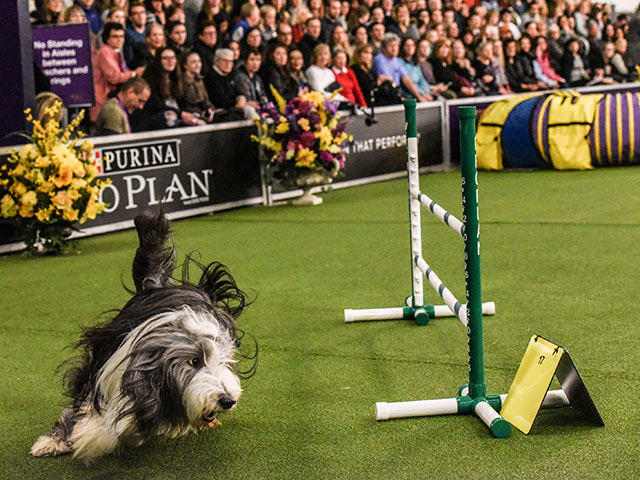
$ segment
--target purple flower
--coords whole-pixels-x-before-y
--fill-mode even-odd
[[[276,159],[277,163],[281,163],[285,160],[286,156],[286,152],[283,148],[278,154],[277,158]]]
[[[271,102],[269,102],[261,108],[259,113],[261,114],[265,114],[272,119],[273,119],[274,122],[278,122],[280,117],[280,114],[276,106]]]
[[[333,130],[332,134],[337,137],[339,136],[345,131],[347,123],[346,121],[341,121],[343,122],[339,122],[335,129]]]
[[[324,151],[320,152],[319,159],[323,162],[330,164],[332,163],[334,159],[332,154],[328,151],[326,150],[322,150]]]
[[[311,132],[303,132],[300,136],[300,142],[302,146],[308,148],[312,147],[315,143],[315,137],[313,133]]]
[[[315,112],[311,112],[309,115],[309,120],[312,125],[316,125],[316,124],[320,123],[320,119],[319,115]]]
[[[330,101],[329,99],[325,99],[325,110],[329,112],[333,115],[335,115],[337,111],[339,106],[339,102],[337,101]]]
[[[293,115],[295,115],[295,111],[297,107],[295,103],[295,98],[294,101],[290,102],[285,106],[284,113],[285,116],[290,117]]]
[[[344,168],[345,164],[345,156],[343,153],[339,153],[336,158],[338,161],[341,169]]]

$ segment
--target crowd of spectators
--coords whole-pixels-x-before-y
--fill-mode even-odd
[[[640,20],[613,13],[610,3],[596,3],[589,0],[531,0],[299,0],[201,0],[148,0],[144,2],[123,0],[31,0],[33,25],[88,21],[93,48],[93,64],[96,103],[89,113],[96,134],[119,133],[254,118],[262,105],[274,99],[274,90],[288,100],[312,88],[328,96],[340,89],[335,98],[352,108],[400,103],[404,97],[428,102],[439,98],[470,97],[624,82],[637,79],[636,65],[640,63]]]

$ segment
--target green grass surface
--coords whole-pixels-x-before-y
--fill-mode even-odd
[[[406,182],[402,180],[336,191],[326,195],[323,206],[244,209],[173,223],[179,255],[199,250],[203,260],[219,260],[228,265],[242,288],[255,293],[257,300],[240,319],[240,325],[258,339],[260,349],[259,371],[247,384],[237,410],[212,431],[175,440],[157,439],[142,447],[100,459],[88,467],[71,458],[33,459],[27,452],[36,438],[50,429],[65,403],[55,368],[72,353],[64,348],[77,339],[81,325],[91,324],[100,312],[122,305],[128,298],[120,279],[130,285],[130,263],[137,243],[133,230],[80,240],[81,254],[59,258],[25,258],[16,254],[0,258],[0,363],[0,411],[3,436],[0,452],[0,479],[243,479],[626,478],[640,478],[640,380],[636,371],[640,363],[638,240],[640,236],[640,168],[614,168],[587,172],[481,173],[479,177],[483,283],[483,299],[497,302],[497,314],[484,320],[486,372],[489,393],[506,393],[530,338],[536,332],[568,348],[607,426],[591,427],[572,409],[542,411],[528,437],[514,429],[508,439],[495,440],[481,421],[468,415],[375,422],[374,402],[453,397],[467,379],[466,334],[456,319],[436,319],[424,328],[405,321],[344,324],[343,308],[399,307],[410,292]],[[423,214],[424,257],[459,299],[464,294],[462,242],[434,218]],[[461,212],[459,173],[423,175],[422,190],[457,215]],[[424,287],[427,301],[440,303],[428,285]]]

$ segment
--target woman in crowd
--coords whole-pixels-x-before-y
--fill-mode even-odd
[[[452,58],[451,49],[448,42],[444,40],[439,40],[433,45],[430,60],[432,66],[435,79],[438,82],[446,85],[456,93],[456,95],[460,95],[462,86],[457,80],[457,75],[452,65]]]
[[[423,9],[418,12],[417,21],[417,28],[420,38],[424,38],[427,33],[430,29],[430,15],[429,10]]]
[[[352,37],[354,49],[354,54],[356,48],[360,45],[368,43],[368,32],[366,27],[362,25],[357,25],[352,32]]]
[[[212,121],[214,107],[210,100],[201,74],[202,68],[202,60],[197,52],[191,51],[183,54],[179,57],[182,73],[183,96],[180,100],[184,109],[185,110],[208,122]]]
[[[561,65],[561,71],[569,86],[574,87],[578,87],[586,85],[591,79],[591,77],[587,60],[580,52],[580,43],[578,39],[572,38],[567,43]]]
[[[344,50],[337,48],[339,49],[334,50],[332,69],[336,78],[336,80],[342,88],[341,95],[344,96],[351,105],[358,105],[362,107],[367,107],[367,102],[361,90],[357,79],[352,69],[348,68],[348,58],[347,54]]]
[[[500,94],[505,95],[513,93],[507,78],[505,68],[505,61],[502,41],[498,39],[492,41],[493,64],[495,65],[496,81]]]
[[[467,55],[463,42],[459,39],[452,42],[452,51],[451,66],[456,75],[453,86],[460,97],[471,97],[475,96],[479,93],[476,88],[475,83],[476,71]]]
[[[309,83],[304,72],[304,56],[301,50],[293,46],[289,52],[288,59],[287,70],[290,78],[297,86],[299,96],[307,92],[308,90],[307,84]]]
[[[310,11],[313,17],[322,18],[324,18],[324,4],[323,0],[308,0],[307,4]]]
[[[401,43],[399,58],[407,74],[412,81],[416,89],[420,95],[419,101],[429,101],[433,100],[431,89],[423,74],[421,68],[417,65],[416,42],[412,37],[404,37]],[[408,90],[403,87],[401,87],[402,95],[406,98],[416,98]]]
[[[327,98],[331,96],[334,91],[340,88],[333,70],[329,67],[332,59],[330,48],[327,44],[319,44],[313,51],[311,61],[311,65],[307,68],[306,73],[308,80],[310,89],[323,93]],[[337,94],[333,99],[343,102],[349,101],[344,96]]]
[[[107,17],[111,14],[111,10],[118,8],[123,9],[125,13],[125,18],[128,11],[128,7],[129,3],[128,0],[110,0],[107,2],[105,2],[105,6],[102,12],[102,19],[105,24],[108,20]]]
[[[395,6],[394,11],[393,22],[389,23],[388,31],[395,33],[402,38],[409,37],[415,40],[417,40],[420,36],[419,32],[416,26],[411,20],[410,12],[406,3],[399,3]]]
[[[118,23],[122,25],[126,28],[126,23],[127,17],[126,12],[123,8],[119,7],[114,7],[107,12],[106,20],[105,24],[108,23]],[[94,44],[97,51],[102,45],[102,36],[101,32],[97,35]]]
[[[630,72],[625,63],[621,53],[617,51],[614,43],[609,41],[603,46],[603,56],[605,63],[604,70],[605,68],[605,75],[612,78],[615,82],[624,82],[628,80],[630,76]]]
[[[545,37],[538,37],[536,40],[535,59],[533,63],[534,72],[537,80],[545,84],[546,88],[558,88],[566,82],[566,80],[558,74],[552,66],[549,59],[547,48],[547,43]]]
[[[345,29],[342,25],[336,25],[331,32],[329,40],[329,45],[332,51],[336,52],[336,49],[340,49],[346,52],[350,58],[354,52],[354,48],[350,42],[349,37]]]
[[[185,25],[181,23],[173,21],[167,23],[165,28],[167,37],[166,42],[169,47],[173,48],[176,53],[180,55],[188,50],[188,46],[186,45],[187,37],[187,30]]]
[[[519,42],[519,52],[517,55],[516,59],[519,63],[522,69],[524,76],[529,79],[533,78],[536,82],[539,90],[548,88],[547,84],[537,79],[534,68],[535,54],[533,50],[532,41],[528,35],[523,35]]]
[[[297,44],[301,40],[305,33],[304,27],[307,20],[312,17],[312,15],[309,9],[306,5],[302,4],[293,10],[292,9],[291,18],[291,24],[293,39],[293,44]]]
[[[62,14],[64,6],[62,0],[45,0],[42,7],[34,11],[31,15],[33,25],[39,25],[54,24],[58,23],[60,15]]]
[[[280,95],[288,101],[294,99],[298,94],[298,86],[295,80],[292,79],[287,68],[288,62],[288,52],[286,46],[282,44],[276,44],[269,52],[262,73],[263,80],[267,94],[271,100],[275,100],[271,90],[271,86],[277,90]]]
[[[268,4],[264,5],[260,8],[260,22],[258,25],[259,30],[262,36],[262,39],[265,44],[272,40],[276,38],[277,25],[276,14],[276,8],[272,5]]]
[[[257,50],[263,53],[265,49],[264,47],[266,44],[264,41],[260,28],[257,25],[248,29],[240,42],[240,51],[243,52],[251,50]]]
[[[229,17],[225,9],[223,0],[203,0],[201,9],[197,16],[197,25],[206,20],[212,21],[219,25],[222,20],[226,20],[228,24]]]
[[[518,61],[517,43],[514,39],[509,39],[504,42],[505,71],[509,84],[514,92],[537,91],[539,88],[534,75],[528,76],[523,67],[522,63]]]
[[[493,45],[489,42],[483,42],[479,48],[477,57],[472,63],[472,65],[476,71],[478,83],[484,95],[495,95],[499,94],[499,88],[496,79],[497,73],[497,69],[493,61]]]
[[[165,35],[163,27],[159,24],[151,24],[147,26],[144,41],[134,44],[133,49],[133,54],[130,67],[135,68],[148,65],[153,62],[156,53],[160,48],[165,47],[166,43]]]
[[[373,47],[368,44],[360,44],[355,50],[351,66],[351,68],[358,82],[361,91],[368,104],[374,103],[380,105],[375,98],[375,90],[378,86],[378,79],[376,75],[372,70],[373,58]]]
[[[146,0],[145,4],[147,11],[147,20],[153,23],[157,23],[163,26],[166,25],[167,21],[166,13],[165,13],[163,0]]]
[[[157,49],[153,61],[147,68],[143,76],[150,86],[151,94],[143,109],[135,112],[130,116],[132,131],[138,131],[168,128],[183,125],[190,125],[205,124],[192,113],[182,109],[178,101],[184,98],[184,90],[176,53],[170,47],[162,46]]]

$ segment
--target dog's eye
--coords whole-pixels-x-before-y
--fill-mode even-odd
[[[201,364],[201,360],[199,357],[195,357],[188,361],[191,366],[195,368],[199,368]]]

